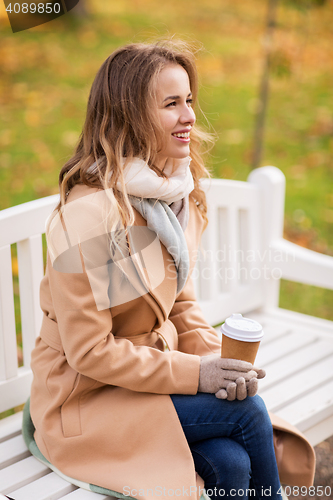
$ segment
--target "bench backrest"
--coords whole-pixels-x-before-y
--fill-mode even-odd
[[[278,259],[271,247],[272,242],[281,238],[283,234],[285,179],[283,173],[275,167],[262,167],[251,172],[247,182],[217,179],[203,181],[208,203],[208,214],[209,224],[203,235],[202,248],[196,272],[196,288],[197,296],[206,318],[213,325],[220,323],[233,312],[245,313],[265,305],[277,306],[279,298],[279,284],[282,273],[274,261]]]
[[[39,303],[39,286],[44,272],[43,261],[42,235],[45,231],[45,222],[57,203],[59,196],[52,196],[30,202],[4,210],[0,212],[0,412],[12,408],[25,402],[29,394],[32,377],[30,366],[30,355],[40,328],[42,313]],[[16,332],[17,322],[21,323],[23,366],[18,367],[17,342]],[[20,300],[14,300],[14,287],[16,296]]]
[[[268,251],[270,239],[281,236],[283,224],[284,175],[274,167],[265,167],[252,172],[248,182],[214,179],[202,182],[207,194],[209,224],[204,234],[197,266],[193,274],[198,299],[208,321],[212,324],[217,324],[225,319],[232,312],[245,312],[277,300],[278,279],[274,279],[264,267],[270,258]],[[0,212],[0,412],[24,403],[29,396],[32,377],[30,366],[30,355],[40,328],[42,314],[39,303],[39,288],[43,273],[43,254],[42,235],[45,231],[46,220],[58,202],[59,196],[55,195],[4,210]],[[18,322],[21,322],[23,362],[22,367],[18,364],[16,331]],[[13,254],[13,245],[17,246],[17,261]]]

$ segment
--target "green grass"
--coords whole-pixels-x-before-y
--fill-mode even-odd
[[[283,280],[281,280],[281,292],[280,307],[287,309],[296,310],[301,313],[315,315],[322,318],[332,319],[333,290],[326,290],[321,288]]]
[[[245,180],[250,171],[254,122],[263,54],[262,41],[267,3],[259,0],[245,2],[206,0],[193,0],[190,5],[174,0],[162,3],[151,0],[124,0],[120,2],[104,2],[87,0],[89,16],[83,20],[66,15],[38,28],[13,34],[0,4],[0,83],[0,209],[57,192],[58,171],[71,155],[83,124],[89,88],[100,65],[115,48],[125,43],[174,34],[189,41],[194,40],[204,48],[197,55],[201,83],[200,94],[201,107],[219,137],[207,162],[214,176]],[[332,36],[333,9],[331,1],[308,9],[317,2],[298,2],[286,0],[280,2],[273,48],[269,106],[266,121],[264,152],[261,164],[277,165],[287,177],[285,232],[287,238],[324,253],[333,254],[333,194],[331,189],[333,178],[333,97]],[[332,292],[283,282],[281,288],[281,306],[333,319]]]

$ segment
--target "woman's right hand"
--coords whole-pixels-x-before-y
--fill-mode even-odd
[[[242,360],[231,359],[225,358],[221,358],[219,354],[214,354],[201,357],[200,364],[200,370],[198,392],[214,393],[217,398],[231,401],[235,399],[242,400],[249,396],[254,396],[258,388],[258,378],[263,378],[265,374],[264,370],[256,368],[250,363]]]

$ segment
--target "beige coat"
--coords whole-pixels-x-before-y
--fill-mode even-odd
[[[161,272],[161,262],[150,259],[143,265],[141,259],[133,259],[135,270],[149,291],[128,302],[108,307],[96,307],[96,296],[92,292],[93,277],[88,273],[87,260],[80,255],[81,265],[60,273],[51,263],[49,254],[46,273],[41,285],[41,304],[44,314],[43,324],[32,355],[32,367],[34,374],[31,396],[31,415],[36,428],[35,437],[39,449],[52,464],[68,476],[123,493],[125,487],[135,488],[140,494],[156,487],[189,492],[192,498],[196,498],[195,485],[203,486],[200,478],[196,477],[192,456],[169,394],[196,394],[198,387],[200,356],[220,351],[220,342],[214,329],[207,324],[195,299],[190,279],[180,295],[176,297],[176,274],[174,264],[166,249],[162,245],[162,259],[163,279],[152,287],[150,277]],[[312,485],[314,467],[313,449],[295,429],[280,421],[280,431],[278,459],[282,483]],[[96,190],[83,186],[75,186],[69,197],[69,202],[79,200],[81,204],[76,222],[78,226],[95,228],[99,227],[105,214]],[[189,223],[185,233],[193,270],[196,254],[203,227],[202,217],[195,204],[191,201]],[[145,220],[136,212],[135,226],[146,226]],[[168,345],[169,351],[165,351],[161,339]],[[105,302],[105,292],[99,303]]]

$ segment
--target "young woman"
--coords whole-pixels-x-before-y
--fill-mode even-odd
[[[47,271],[41,285],[41,306],[44,312],[43,325],[32,356],[33,379],[30,408],[38,449],[54,468],[77,484],[87,483],[96,491],[114,491],[121,495],[141,498],[179,496],[198,498],[205,486],[211,499],[226,496],[244,499],[255,495],[259,498],[281,499],[279,476],[274,452],[272,425],[263,401],[257,394],[257,379],[265,374],[244,361],[220,359],[220,342],[214,329],[207,324],[196,301],[190,277],[201,235],[207,222],[205,197],[199,185],[200,178],[207,175],[200,153],[200,145],[207,136],[196,126],[194,109],[198,88],[194,56],[186,47],[166,42],[151,45],[132,44],[116,50],[102,65],[92,85],[84,128],[76,152],[60,172],[61,203],[49,222]]]

